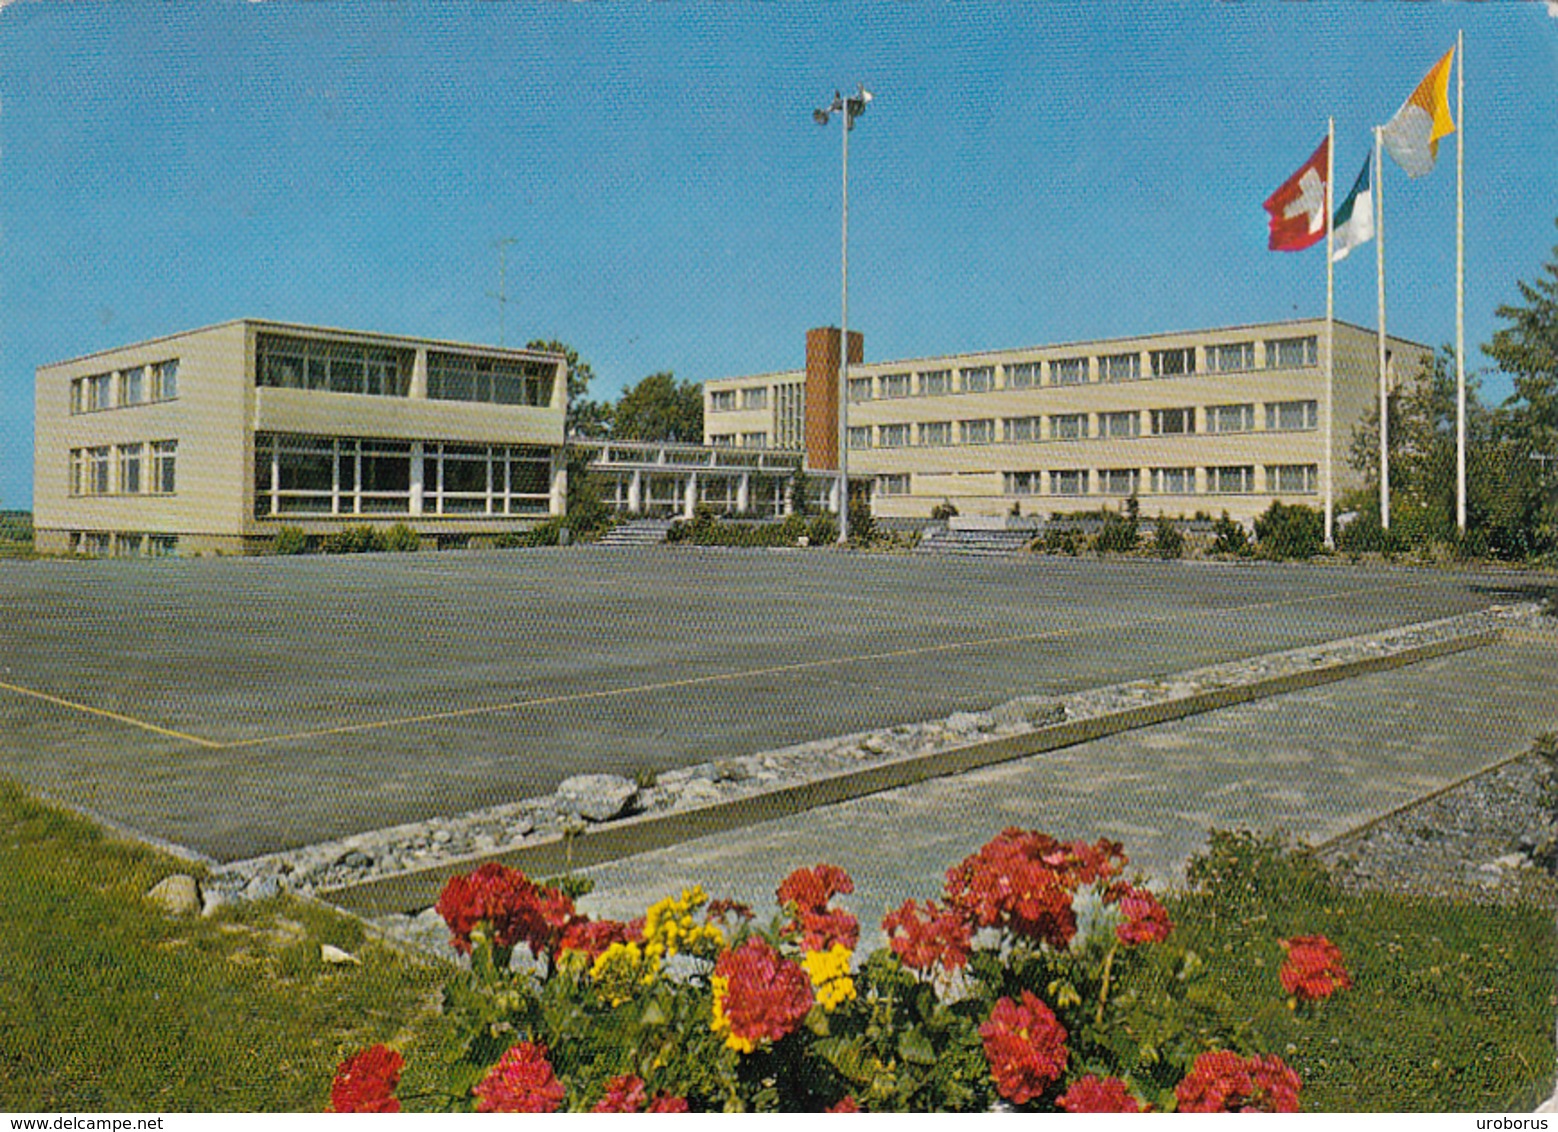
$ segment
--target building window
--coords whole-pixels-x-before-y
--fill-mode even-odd
[[[145,536],[141,533],[135,532],[118,532],[114,539],[114,553],[116,557],[141,557],[144,553]]]
[[[158,558],[173,557],[177,555],[178,541],[177,535],[149,535],[147,541],[147,553],[149,557]]]
[[[736,437],[732,432],[726,434],[711,434],[710,439],[711,446],[718,447],[735,447]]]
[[[1134,438],[1140,435],[1140,414],[1132,411],[1101,413],[1099,417],[1099,437],[1104,438]]]
[[[1193,495],[1196,490],[1196,482],[1195,469],[1191,467],[1164,467],[1152,469],[1151,474],[1152,491],[1157,494]]]
[[[256,383],[260,386],[340,393],[405,397],[409,391],[410,355],[408,351],[261,333],[256,340]],[[489,370],[486,376],[486,397],[458,397],[449,392],[476,391],[475,374],[469,374],[470,386],[461,386],[467,375],[456,366],[450,372],[453,355],[429,354],[429,396],[441,399],[493,400],[493,378]],[[435,383],[442,392],[434,395]]]
[[[1266,430],[1271,431],[1291,431],[1313,429],[1318,427],[1318,404],[1315,400],[1287,401],[1266,404]]]
[[[1217,344],[1206,347],[1206,356],[1208,368],[1211,372],[1231,372],[1255,369],[1254,342],[1240,342]]]
[[[1051,372],[1051,384],[1065,386],[1086,384],[1088,379],[1088,360],[1085,356],[1053,360],[1050,364]]]
[[[1006,367],[1006,380],[1007,388],[1014,389],[1023,389],[1039,387],[1040,381],[1041,362],[1024,362],[1012,364]]]
[[[175,399],[178,395],[178,375],[179,363],[177,359],[169,359],[150,366],[150,382],[149,399],[155,402]]]
[[[1055,440],[1067,440],[1084,439],[1089,435],[1088,414],[1078,413],[1076,414],[1060,414],[1050,417],[1050,437]]]
[[[72,382],[72,411],[78,413],[101,411],[112,407],[112,374],[100,374],[78,379]]]
[[[896,448],[910,446],[910,426],[906,423],[880,426],[878,434],[879,447],[886,448]]]
[[[118,491],[122,494],[139,494],[142,490],[142,471],[144,456],[144,445],[140,443],[119,446],[118,455]]]
[[[1009,442],[1034,442],[1042,439],[1042,417],[1036,416],[1006,418],[1004,424],[1005,439]]]
[[[872,400],[872,378],[851,378],[848,385],[849,393],[849,398],[852,403],[857,403]]]
[[[720,390],[710,392],[710,412],[717,412],[730,411],[736,409],[736,394],[734,390]]]
[[[1207,468],[1208,491],[1215,494],[1238,494],[1254,492],[1254,466],[1224,466]]]
[[[871,447],[871,430],[870,426],[860,427],[851,426],[848,430],[848,444],[850,449],[866,449]]]
[[[1196,362],[1194,346],[1152,351],[1150,355],[1153,377],[1158,378],[1188,375],[1196,372]]]
[[[979,393],[991,391],[994,387],[994,368],[989,366],[962,369],[961,374],[962,391],[966,393]]]
[[[1232,433],[1253,431],[1255,427],[1255,407],[1253,403],[1209,406],[1206,410],[1206,424],[1208,433]]]
[[[775,413],[775,425],[777,433],[777,447],[784,449],[797,449],[804,446],[805,419],[804,386],[801,382],[788,382],[776,386],[777,407]]]
[[[1302,465],[1269,465],[1266,469],[1267,492],[1303,494],[1314,494],[1317,490],[1317,464],[1304,464]]]
[[[431,510],[438,514],[488,513],[492,494],[492,463],[488,449],[482,446],[444,444],[427,447],[424,456],[424,478],[433,488]],[[398,490],[398,479],[390,490]]]
[[[1154,436],[1177,435],[1187,435],[1195,433],[1195,409],[1191,407],[1183,408],[1161,409],[1151,411],[1151,431]]]
[[[905,496],[910,494],[910,476],[904,472],[900,474],[881,475],[876,478],[876,491],[878,495],[887,496]]]
[[[960,421],[960,428],[961,442],[966,445],[981,445],[993,443],[995,438],[995,423],[993,419],[979,419]]]
[[[1317,336],[1311,336],[1266,340],[1266,369],[1288,369],[1316,365],[1318,356]]]
[[[1127,353],[1099,357],[1100,379],[1107,382],[1115,382],[1137,380],[1141,377],[1141,353]]]
[[[768,441],[768,435],[766,431],[758,431],[754,432],[745,432],[741,434],[741,447],[749,449],[762,449],[767,447]]]
[[[537,363],[464,355],[430,352],[428,356],[428,398],[432,400],[464,401],[491,404],[542,407],[551,404],[555,372],[550,366]],[[356,390],[335,388],[332,363],[332,390],[351,392]],[[367,392],[381,392],[371,387]]]
[[[150,492],[157,494],[173,494],[176,490],[176,467],[177,441],[172,440],[150,442]]]
[[[885,398],[899,398],[909,396],[911,391],[911,375],[907,373],[884,374],[880,379],[880,397]]]
[[[120,372],[119,405],[125,407],[136,405],[144,402],[146,398],[145,367],[133,367]]]
[[[1055,495],[1079,496],[1088,494],[1088,473],[1086,469],[1065,469],[1050,471],[1051,493]]]
[[[950,370],[940,370],[921,373],[920,378],[920,390],[922,395],[929,396],[935,396],[949,394],[952,390],[952,379]]]
[[[1004,493],[1008,495],[1036,495],[1042,493],[1042,473],[1037,471],[1004,472],[1003,477]]]
[[[763,410],[767,408],[767,387],[756,387],[743,389],[741,398],[743,410]]]
[[[1098,474],[1098,489],[1101,494],[1127,496],[1135,494],[1139,491],[1140,475],[1139,469],[1133,468],[1123,469],[1101,469]]]
[[[939,446],[952,444],[952,429],[951,422],[942,421],[940,422],[927,422],[919,425],[919,442],[921,446]]]
[[[110,491],[111,448],[105,446],[71,450],[71,494],[80,496],[105,495]]]
[[[93,557],[105,557],[110,554],[112,542],[112,536],[106,532],[81,532],[72,536],[73,551],[78,554]]]

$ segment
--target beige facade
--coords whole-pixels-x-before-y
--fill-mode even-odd
[[[965,515],[1052,515],[1115,507],[1135,493],[1145,514],[1190,517],[1202,512],[1250,521],[1275,501],[1321,507],[1324,499],[1327,436],[1336,499],[1362,482],[1345,461],[1353,428],[1377,402],[1377,340],[1374,332],[1342,322],[1334,323],[1334,418],[1328,421],[1325,388],[1325,321],[1296,321],[859,365],[850,367],[849,462],[853,488],[868,480],[874,513],[884,517],[924,517],[945,501]],[[801,448],[806,437],[785,414],[804,420],[808,373],[799,370],[711,381],[705,385],[705,441],[719,446]],[[1393,338],[1387,342],[1389,384],[1414,379],[1432,354],[1424,345]]]
[[[319,537],[351,524],[406,524],[426,539],[450,541],[516,529],[563,510],[566,485],[563,456],[567,364],[558,355],[251,320],[239,320],[43,366],[37,370],[34,511],[37,546],[42,551],[145,555],[264,549],[286,525]]]

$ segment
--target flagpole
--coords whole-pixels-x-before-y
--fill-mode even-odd
[[[1456,344],[1457,386],[1457,524],[1459,533],[1464,537],[1467,525],[1466,488],[1466,406],[1464,328],[1464,140],[1466,126],[1464,112],[1464,55],[1463,32],[1457,31],[1457,119],[1456,262]]]
[[[1374,188],[1376,257],[1377,261],[1379,420],[1380,452],[1379,499],[1381,529],[1388,531],[1390,526],[1390,494],[1386,311],[1386,286],[1384,240],[1383,197],[1382,129],[1377,125],[1374,129]]]
[[[1325,412],[1324,463],[1324,543],[1327,548],[1334,548],[1334,517],[1332,461],[1332,433],[1334,366],[1333,352],[1334,338],[1333,326],[1334,314],[1334,226],[1331,204],[1331,187],[1334,182],[1334,118],[1328,118],[1326,169],[1326,182],[1324,190],[1324,209],[1326,232]]]

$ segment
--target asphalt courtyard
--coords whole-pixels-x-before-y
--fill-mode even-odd
[[[1028,556],[987,561],[832,553],[570,548],[565,550],[260,559],[12,562],[0,567],[0,774],[125,827],[226,861],[438,814],[451,814],[547,792],[565,776],[594,770],[633,774],[987,706],[1023,694],[1056,694],[1448,616],[1510,599],[1519,582],[1442,573],[1299,566],[1080,561]]]

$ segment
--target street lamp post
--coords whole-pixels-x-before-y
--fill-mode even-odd
[[[842,298],[839,348],[840,352],[840,370],[838,396],[837,454],[839,477],[839,543],[847,543],[849,536],[848,460],[848,361],[849,350],[848,327],[848,169],[849,136],[856,118],[863,114],[873,96],[860,84],[856,95],[845,98],[836,91],[831,103],[814,111],[813,116],[818,125],[826,126],[832,114],[843,114],[842,145],[842,225],[841,248]]]

